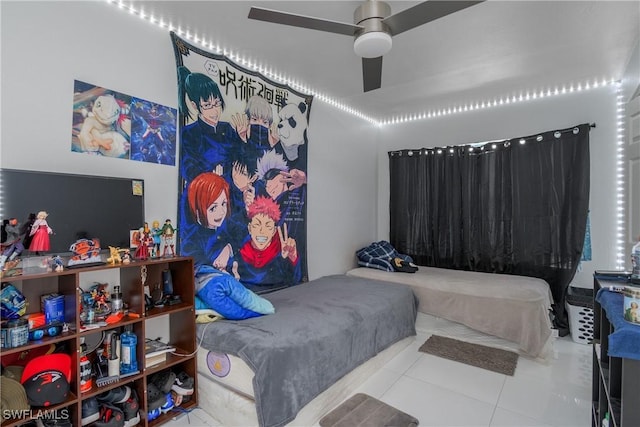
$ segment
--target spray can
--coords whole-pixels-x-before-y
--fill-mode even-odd
[[[80,381],[80,390],[82,394],[91,390],[93,386],[92,371],[90,362],[86,355],[83,354],[80,359],[80,374],[81,378]]]
[[[84,337],[82,337],[81,347],[81,355],[79,363],[80,369],[80,390],[82,394],[91,390],[93,385],[92,372],[91,364],[86,354],[86,345],[84,342]]]

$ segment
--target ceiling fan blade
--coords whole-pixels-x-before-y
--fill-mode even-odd
[[[353,24],[327,20],[290,13],[255,7],[251,7],[248,18],[258,20],[274,23],[316,30],[334,33],[351,36],[354,36],[356,32],[364,28]]]
[[[382,65],[383,56],[379,57],[373,58],[362,58],[363,84],[364,92],[366,92],[377,89],[381,87]]]
[[[423,2],[385,18],[382,22],[389,26],[392,35],[396,35],[421,25],[472,6],[482,2],[485,0],[477,1],[455,1],[447,0],[443,1],[435,0],[430,0]]]

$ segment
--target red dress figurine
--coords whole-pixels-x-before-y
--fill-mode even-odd
[[[149,246],[153,244],[153,239],[149,228],[148,223],[145,222],[140,234],[140,242],[134,254],[134,257],[139,260],[144,260],[148,259],[150,255],[149,250]]]
[[[53,231],[49,226],[46,220],[48,213],[44,211],[40,211],[37,215],[36,219],[31,228],[30,235],[32,239],[29,246],[29,250],[35,252],[50,251],[50,240],[49,235],[54,233]]]

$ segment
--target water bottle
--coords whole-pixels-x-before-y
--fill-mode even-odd
[[[634,282],[640,282],[640,240],[633,246],[631,255],[632,267],[632,273],[631,277]]]
[[[138,371],[136,355],[137,337],[132,331],[132,325],[127,325],[124,332],[120,335],[121,345],[120,368],[121,374],[127,374]]]

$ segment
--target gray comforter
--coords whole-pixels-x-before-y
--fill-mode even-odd
[[[415,321],[417,313],[417,302],[410,287],[343,275],[333,275],[264,295],[276,308],[275,314],[239,321],[221,321],[208,325],[198,325],[198,336],[204,331],[201,346],[208,350],[236,355],[246,362],[255,372],[253,383],[259,426],[281,426],[293,420],[300,409],[339,379],[370,358],[401,339],[415,334]]]

